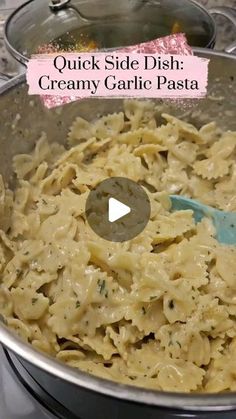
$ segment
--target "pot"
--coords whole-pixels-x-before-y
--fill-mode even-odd
[[[5,26],[5,43],[11,54],[24,65],[33,52],[34,54],[40,45],[47,44],[54,41],[61,47],[67,48],[75,45],[80,38],[81,34],[89,39],[95,40],[99,48],[115,48],[147,41],[176,32],[185,32],[190,46],[214,48],[216,36],[216,25],[212,15],[219,14],[226,16],[236,27],[236,15],[230,7],[218,7],[209,12],[203,7],[193,0],[121,0],[117,2],[112,0],[40,0],[40,2],[29,0],[10,15]]]
[[[224,418],[234,418],[236,413],[236,392],[217,394],[191,394],[171,393],[147,390],[119,384],[90,375],[65,365],[48,356],[41,353],[15,335],[0,321],[0,341],[9,351],[11,357],[14,355],[27,375],[37,388],[45,390],[48,397],[53,398],[62,408],[63,413],[59,413],[57,417],[89,419],[101,419],[113,417],[117,419],[126,419],[133,417],[140,419],[144,417],[151,419],[161,417],[167,419],[175,417],[193,417],[197,414],[202,418],[217,418],[219,413],[224,411]],[[1,172],[8,184],[14,184],[11,167],[11,161],[14,154],[32,151],[41,131],[45,131],[52,140],[57,139],[60,143],[64,142],[68,128],[77,115],[93,120],[98,114],[117,112],[121,107],[123,101],[116,99],[89,99],[68,104],[63,107],[50,110],[43,107],[39,97],[29,96],[24,74],[3,85],[0,90],[1,138],[0,136],[1,151],[0,158]],[[188,110],[179,108],[174,105],[167,105],[165,110],[173,113],[178,116],[182,115],[187,120],[198,125],[214,120],[224,129],[236,130],[235,107],[236,83],[236,58],[224,53],[219,53],[199,49],[195,52],[201,57],[210,58],[208,96],[198,101]]]

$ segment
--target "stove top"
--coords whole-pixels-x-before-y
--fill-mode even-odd
[[[41,402],[37,401],[30,391],[25,385],[20,377],[14,370],[2,347],[0,345],[0,419],[55,419],[59,416],[56,416],[43,406]]]
[[[0,344],[0,419],[78,419],[57,401],[42,389],[28,373],[17,358],[6,350],[5,351]],[[216,413],[208,415],[207,413],[202,415],[195,414],[192,412],[186,412],[179,415],[174,414],[170,417],[177,418],[206,419],[210,418],[219,419],[235,419],[235,412]]]

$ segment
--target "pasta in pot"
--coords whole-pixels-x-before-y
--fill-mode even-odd
[[[69,365],[99,376],[120,382],[164,391],[203,392],[217,392],[236,389],[235,355],[236,348],[236,247],[220,245],[214,237],[215,231],[208,218],[195,225],[192,211],[170,212],[169,194],[181,194],[198,199],[202,202],[229,211],[236,211],[235,177],[236,173],[236,132],[221,132],[213,121],[199,129],[170,115],[163,114],[165,124],[157,126],[154,102],[129,100],[125,102],[123,112],[105,116],[92,123],[78,117],[73,124],[68,135],[69,150],[58,144],[49,144],[43,132],[32,154],[15,156],[13,163],[18,180],[17,189],[13,192],[4,187],[2,178],[0,184],[0,267],[1,272],[0,311],[9,327],[38,349],[48,353]],[[134,239],[123,243],[108,242],[97,236],[89,227],[84,214],[88,193],[96,184],[110,176],[124,176],[141,184],[147,192],[151,205],[151,217],[144,231]]]

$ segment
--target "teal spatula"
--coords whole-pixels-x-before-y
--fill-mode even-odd
[[[187,210],[193,210],[196,223],[198,223],[203,217],[207,217],[212,219],[214,225],[216,230],[216,237],[219,242],[225,244],[232,245],[236,245],[236,212],[227,212],[219,210],[203,204],[195,200],[187,198],[183,196],[177,195],[171,195],[170,197],[172,205],[171,209],[172,211]]]

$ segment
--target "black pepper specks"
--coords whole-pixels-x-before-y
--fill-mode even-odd
[[[172,298],[168,303],[169,310],[170,308],[171,310],[174,309],[175,304],[174,306],[174,301]]]

